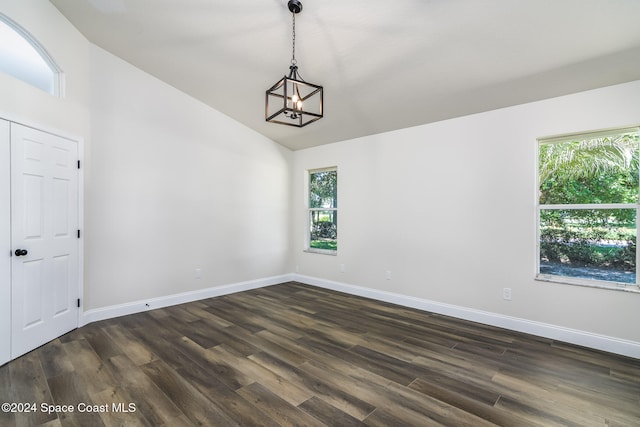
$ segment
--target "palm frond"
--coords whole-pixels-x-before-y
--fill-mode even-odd
[[[539,178],[541,184],[553,176],[561,176],[565,178],[576,179],[593,177],[603,173],[614,172],[638,168],[638,133],[633,133],[624,134],[605,137],[544,144],[540,144],[539,161]]]

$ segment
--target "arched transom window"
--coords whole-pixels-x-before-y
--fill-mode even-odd
[[[60,96],[60,69],[38,41],[19,25],[4,15],[0,13],[0,72],[8,74],[27,83],[55,96]]]

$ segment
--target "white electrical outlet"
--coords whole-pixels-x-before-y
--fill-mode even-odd
[[[512,300],[512,292],[511,288],[503,288],[503,299],[508,301]]]
[[[385,274],[386,280],[391,280],[392,276],[392,272],[389,270],[387,270]]]
[[[202,269],[200,268],[196,268],[195,271],[195,276],[194,274],[195,279],[200,279],[202,276]]]
[[[346,269],[344,262],[343,264],[340,264],[340,272],[343,273],[347,270]]]

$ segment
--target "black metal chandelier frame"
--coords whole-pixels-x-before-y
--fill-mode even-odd
[[[318,120],[323,117],[323,87],[318,85],[307,82],[300,76],[295,55],[295,15],[302,11],[302,3],[298,0],[289,0],[288,7],[292,14],[292,57],[288,75],[286,75],[266,91],[265,104],[265,121],[296,127],[303,127]]]

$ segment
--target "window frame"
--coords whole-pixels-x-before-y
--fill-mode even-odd
[[[318,207],[320,208],[312,208],[310,205],[310,178],[313,173],[336,171],[336,192],[335,199],[338,200],[338,166],[330,166],[332,167],[327,167],[311,169],[306,170],[305,177],[305,233],[304,252],[328,255],[337,256],[338,250],[313,248],[311,245],[311,213],[315,211],[333,211],[337,216],[338,210],[338,203],[332,208]],[[336,242],[337,244],[339,232],[336,228]]]
[[[629,292],[640,293],[640,275],[638,269],[640,262],[640,250],[636,249],[636,283],[628,283],[546,274],[540,273],[540,262],[541,212],[545,210],[581,210],[636,209],[636,243],[640,234],[640,185],[638,191],[638,198],[636,203],[601,203],[579,204],[541,204],[539,193],[541,184],[539,175],[540,161],[540,149],[543,144],[561,143],[576,139],[583,140],[634,132],[640,134],[640,125],[559,135],[537,138],[536,142],[535,187],[535,207],[536,211],[535,238],[536,247],[535,256],[535,280],[540,281],[596,288],[609,289]]]
[[[62,97],[64,90],[64,75],[61,69],[53,58],[40,42],[24,28],[12,19],[0,12],[0,23],[4,24],[11,30],[12,30],[28,44],[50,70],[51,74],[51,90],[48,90],[32,81],[28,78],[13,72],[7,72],[5,73],[31,86],[57,97]]]

